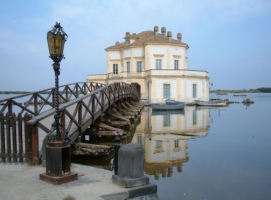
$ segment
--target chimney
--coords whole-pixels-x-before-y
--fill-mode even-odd
[[[172,33],[173,32],[169,31],[167,33],[168,40],[171,40],[172,38]]]
[[[119,45],[120,44],[118,40],[117,42],[116,40],[115,45]]]
[[[131,34],[128,32],[126,32],[126,36],[129,36]]]
[[[166,36],[166,27],[162,27],[161,29],[162,35]]]
[[[178,41],[180,41],[181,43],[182,39],[182,34],[181,33],[177,33],[177,37]]]
[[[154,35],[157,35],[158,33],[158,26],[154,26]]]

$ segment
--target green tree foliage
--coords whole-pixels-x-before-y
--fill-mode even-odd
[[[262,87],[260,88],[254,89],[250,89],[234,90],[219,90],[221,89],[215,90],[211,90],[210,93],[224,94],[231,93],[271,93],[271,88]]]
[[[264,93],[271,93],[271,88],[260,87],[262,88],[258,88],[257,90]]]

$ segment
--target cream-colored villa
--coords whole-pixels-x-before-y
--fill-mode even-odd
[[[189,47],[186,43],[182,42],[182,37],[181,33],[177,33],[177,39],[173,39],[171,30],[167,32],[165,27],[161,27],[161,33],[158,32],[158,27],[154,26],[154,31],[144,31],[139,34],[126,32],[123,43],[116,42],[114,46],[109,47],[105,49],[107,53],[107,74],[101,75],[88,75],[87,81],[108,84],[115,82],[124,82],[129,83],[135,86],[140,94],[142,100],[145,100],[150,103],[155,103],[164,102],[165,99],[169,98],[179,101],[192,102],[196,99],[201,100],[209,100],[209,77],[208,72],[199,70],[188,70],[187,57],[187,50]]]

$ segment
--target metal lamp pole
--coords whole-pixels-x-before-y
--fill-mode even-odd
[[[66,141],[61,138],[60,129],[61,125],[59,121],[60,120],[59,105],[59,85],[60,65],[61,60],[64,58],[64,54],[63,54],[65,42],[67,38],[67,34],[63,30],[59,23],[56,23],[52,30],[47,32],[47,39],[50,57],[54,62],[53,67],[55,74],[55,91],[54,93],[55,109],[54,121],[53,125],[56,131],[56,140],[49,140],[46,149],[46,173],[40,175],[40,179],[51,183],[56,185],[72,181],[77,179],[77,174],[71,173],[70,170],[70,144]]]
[[[54,125],[56,129],[56,140],[59,141],[61,140],[60,128],[60,124],[59,119],[60,118],[59,113],[59,78],[58,78],[60,74],[60,63],[64,56],[63,51],[64,53],[64,46],[67,38],[67,34],[65,33],[60,25],[60,23],[56,23],[56,24],[52,30],[47,33],[48,48],[49,48],[50,57],[54,62],[53,67],[55,74],[55,92],[54,96],[55,106],[55,113],[54,117],[55,121]]]

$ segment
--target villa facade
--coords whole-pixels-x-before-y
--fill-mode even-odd
[[[137,34],[126,32],[123,43],[116,42],[114,46],[109,47],[105,49],[107,53],[107,74],[101,75],[88,75],[87,81],[108,84],[115,82],[124,82],[129,83],[135,86],[140,94],[142,100],[145,100],[150,103],[159,103],[168,98],[179,101],[190,102],[194,102],[195,99],[200,100],[209,100],[209,76],[208,72],[200,70],[189,70],[187,62],[187,51],[189,47],[186,43],[182,42],[182,37],[181,33],[177,33],[177,39],[173,39],[171,31],[166,32],[166,28],[162,26],[161,33],[157,32],[159,27],[155,26],[153,31],[144,31]]]

